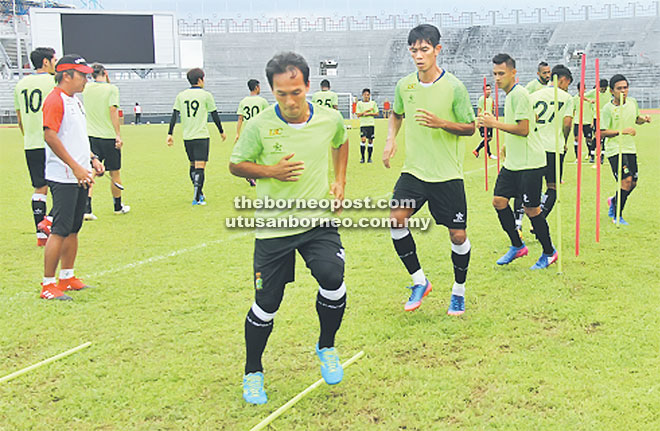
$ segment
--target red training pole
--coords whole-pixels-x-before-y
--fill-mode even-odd
[[[495,127],[496,138],[497,154],[496,152],[497,158],[497,171],[499,175],[500,169],[500,142],[499,129]],[[495,108],[494,106],[496,120],[499,120],[499,112],[498,89],[498,85],[496,81],[495,86]]]
[[[579,120],[578,143],[577,177],[576,186],[576,217],[575,240],[575,255],[579,257],[580,235],[581,196],[582,156],[583,117],[584,107],[585,77],[586,55],[582,53],[581,60],[580,94],[579,111]]]
[[[489,161],[488,153],[489,155],[488,146],[488,142],[487,129],[485,125],[483,129],[484,131],[484,147],[485,153],[484,151],[485,174],[485,190],[488,191],[488,159]],[[484,101],[483,112],[486,112],[487,106],[487,98],[486,91],[487,79],[485,76],[483,79],[483,91]]]
[[[596,117],[596,167],[597,171],[596,178],[596,242],[600,242],[600,210],[601,188],[601,166],[600,162],[601,152],[601,141],[600,118],[600,89],[599,66],[599,59],[595,58],[595,63],[596,99],[596,110],[597,108]]]

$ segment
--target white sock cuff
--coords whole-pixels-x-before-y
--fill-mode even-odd
[[[34,193],[32,196],[32,201],[37,201],[46,202],[47,200],[47,196],[44,194],[40,194]]]
[[[454,283],[452,290],[452,294],[454,295],[461,296],[465,296],[465,284]]]
[[[410,234],[410,232],[408,228],[404,227],[405,228],[390,228],[391,234],[392,239],[397,240],[399,240],[405,237]]]
[[[276,314],[276,312],[270,313],[265,312],[261,307],[260,308],[256,302],[252,305],[251,309],[255,316],[264,322],[269,322],[273,320]]]
[[[53,283],[57,284],[57,279],[54,277],[43,277],[43,285],[45,285]]]
[[[59,278],[62,279],[68,279],[73,277],[74,275],[74,269],[61,269],[60,272]]]
[[[464,243],[459,245],[455,244],[452,243],[451,247],[452,251],[460,255],[464,255],[468,253],[471,249],[471,244],[469,239],[466,239]]]
[[[373,148],[374,144],[373,143],[369,143],[368,146],[371,148]]]
[[[346,293],[346,286],[343,281],[341,285],[337,290],[328,290],[324,289],[319,285],[319,291],[320,295],[329,300],[336,301],[342,298]]]
[[[361,147],[365,147],[366,145],[366,143],[365,142],[361,142],[360,145]]]

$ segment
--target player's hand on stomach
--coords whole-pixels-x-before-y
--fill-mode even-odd
[[[636,136],[636,130],[632,127],[628,127],[630,128],[623,129],[622,132],[623,135],[627,135]]]
[[[418,124],[431,128],[440,128],[444,125],[444,121],[431,112],[427,110],[419,108],[415,115],[415,119]]]
[[[285,156],[276,164],[270,166],[271,170],[270,177],[283,181],[289,182],[290,181],[297,181],[299,177],[304,169],[304,161],[298,161],[294,162],[289,160],[296,154],[292,153],[286,156]]]

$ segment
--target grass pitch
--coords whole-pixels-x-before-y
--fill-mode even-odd
[[[576,167],[572,153],[568,156],[563,188],[563,275],[555,270],[529,271],[542,249],[524,227],[531,255],[503,268],[494,263],[509,245],[491,205],[495,161],[490,161],[489,192],[483,188],[483,158],[477,160],[469,153],[478,144],[478,135],[467,140],[465,162],[469,237],[473,245],[464,316],[455,319],[445,315],[453,279],[447,229],[435,226],[426,233],[414,232],[421,263],[435,289],[416,312],[404,313],[409,277],[395,253],[387,229],[341,230],[347,258],[348,309],[336,343],[343,361],[362,349],[367,355],[347,372],[341,385],[320,387],[274,423],[277,430],[432,430],[455,429],[576,430],[660,429],[660,291],[658,207],[660,200],[660,116],[654,116],[652,124],[638,127],[639,185],[628,201],[624,217],[632,225],[618,229],[607,219],[605,198],[616,190],[608,164],[603,165],[603,197],[601,201],[601,243],[595,243],[595,169],[584,163],[581,255],[574,257]],[[192,188],[180,135],[174,148],[165,147],[166,125],[124,126],[124,201],[133,208],[128,215],[114,216],[108,180],[98,179],[93,202],[98,221],[84,222],[75,273],[97,289],[75,293],[73,303],[51,303],[38,298],[43,266],[43,249],[36,247],[30,204],[31,189],[18,129],[1,129],[0,234],[1,244],[0,377],[91,340],[91,348],[0,385],[0,430],[247,430],[320,377],[314,351],[319,326],[314,306],[317,285],[299,258],[296,281],[289,285],[264,357],[268,405],[247,406],[240,397],[244,355],[243,321],[252,300],[252,232],[225,229],[224,219],[237,214],[232,199],[241,194],[255,197],[245,181],[230,175],[226,166],[234,139],[232,125],[227,125],[228,140],[222,144],[214,127],[205,190],[207,207],[191,207]],[[352,123],[347,198],[386,197],[397,179],[404,156],[403,138],[392,170],[386,170],[380,162],[386,131],[385,121],[377,121],[375,164],[359,165],[357,124]],[[551,234],[556,235],[556,210],[549,218]],[[369,211],[368,216],[382,217],[387,211]]]

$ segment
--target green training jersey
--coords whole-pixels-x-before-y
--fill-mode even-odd
[[[314,93],[312,97],[312,103],[322,105],[331,108],[338,106],[338,97],[336,93],[329,90],[325,91],[321,90]]]
[[[258,178],[256,189],[257,199],[263,201],[267,198],[275,200],[300,199],[305,202],[326,200],[331,198],[329,191],[329,148],[338,148],[346,142],[348,136],[341,114],[333,109],[310,104],[310,118],[302,128],[294,127],[283,120],[278,107],[275,103],[247,124],[233,150],[230,160],[234,165],[249,160],[261,165],[275,165],[285,156],[294,153],[291,162],[304,161],[304,169],[296,182],[285,182],[272,178]],[[299,219],[316,220],[332,216],[328,208],[298,208],[293,204],[284,208],[264,209],[257,209],[255,215],[257,220],[265,220],[265,226],[256,226],[256,237],[261,239],[290,236],[310,230],[315,226],[291,227],[271,227],[267,223],[276,223],[278,219]]]
[[[211,93],[199,87],[192,87],[179,93],[176,98],[173,109],[180,112],[183,131],[183,139],[186,140],[209,138],[210,136],[207,125],[209,112],[218,111],[214,99]]]
[[[371,112],[376,114],[380,113],[376,102],[372,100],[365,102],[361,100],[357,102],[356,107],[356,113],[360,113]],[[359,121],[360,127],[371,126],[375,126],[375,116],[360,116]]]
[[[257,116],[261,112],[266,109],[269,105],[268,101],[264,98],[260,96],[247,96],[240,101],[236,114],[242,116],[244,121],[248,121]]]
[[[601,113],[601,130],[615,130],[620,131],[627,128],[636,126],[636,121],[640,114],[638,105],[636,99],[629,97],[621,107],[615,105],[611,102],[605,105]],[[636,154],[636,147],[634,137],[630,135],[620,135],[612,138],[607,138],[605,146],[605,156],[608,157],[618,155],[620,147],[622,154]]]
[[[396,86],[393,110],[398,115],[405,114],[406,120],[404,125],[405,129],[406,156],[402,171],[410,174],[423,181],[430,182],[440,182],[463,178],[464,142],[461,138],[440,128],[435,129],[420,125],[415,119],[418,109],[424,109],[445,120],[458,123],[472,123],[475,118],[468,92],[463,83],[451,73],[444,71],[434,83],[424,84],[419,81],[417,71],[399,80]]]
[[[590,125],[594,117],[593,109],[592,108],[592,104],[586,100],[584,100],[583,107],[583,125],[585,124]],[[580,97],[579,92],[573,98],[574,111],[573,114],[573,124],[579,124],[580,102]],[[585,98],[587,98],[587,93],[585,93]]]
[[[119,107],[119,91],[116,86],[105,82],[99,82],[93,81],[86,84],[82,94],[86,116],[88,136],[92,137],[108,139],[115,139],[116,133],[111,120],[110,111],[110,107]]]
[[[489,96],[485,101],[485,106],[484,103],[484,97],[485,96],[481,95],[478,100],[477,107],[478,110],[481,110],[481,112],[487,112],[493,114],[494,114],[494,103],[493,98]]]
[[[505,168],[512,171],[516,171],[540,168],[546,165],[546,158],[545,151],[540,143],[530,138],[536,127],[535,114],[531,103],[530,96],[526,89],[517,83],[506,96],[504,108],[504,123],[509,124],[515,124],[519,121],[524,120],[529,120],[529,132],[528,136],[520,136],[504,132],[503,137],[506,150],[506,157],[504,163]]]
[[[536,78],[528,83],[525,87],[529,94],[531,94],[544,88],[548,85],[547,84],[543,84]]]
[[[536,141],[534,146],[541,145],[546,152],[554,153],[556,150],[556,143],[555,139],[558,139],[560,152],[564,152],[563,148],[566,141],[563,134],[563,121],[565,117],[572,117],[573,113],[573,97],[568,93],[561,89],[557,89],[558,97],[558,116],[555,115],[554,90],[554,86],[549,86],[530,95],[530,99],[536,116],[536,130],[529,135],[529,139]]]
[[[42,106],[47,96],[55,86],[54,76],[47,73],[39,73],[23,77],[17,84],[14,91],[14,104],[15,110],[20,112],[24,135],[24,149],[28,150],[45,148]]]
[[[602,116],[602,110],[605,105],[610,102],[612,97],[611,93],[608,88],[604,93],[600,93],[599,97],[600,111]],[[596,107],[595,100],[596,102],[596,89],[593,89],[585,93],[585,98],[588,98],[594,101],[594,103],[591,105],[592,115],[595,121],[597,112],[595,108]]]

